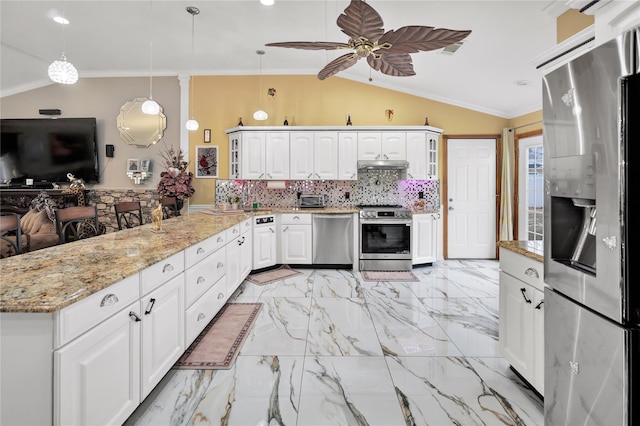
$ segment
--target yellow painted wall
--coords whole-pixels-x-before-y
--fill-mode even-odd
[[[196,76],[194,80],[193,113],[200,125],[199,130],[190,134],[190,158],[195,159],[195,146],[203,144],[203,129],[211,129],[212,145],[219,145],[219,178],[228,179],[228,140],[225,130],[237,126],[240,116],[245,126],[281,126],[286,116],[290,126],[346,125],[346,114],[351,114],[353,125],[405,126],[412,125],[423,125],[427,116],[431,126],[443,128],[445,134],[456,135],[472,134],[477,135],[501,135],[503,127],[509,127],[511,120],[475,111],[334,76],[324,81],[318,80],[316,76],[289,76],[263,75],[260,94],[260,76]],[[191,199],[191,204],[213,204],[215,191],[215,179],[195,179],[196,194]],[[268,120],[260,122],[254,120],[251,115],[260,105],[270,115]],[[384,112],[389,109],[394,110],[393,121],[388,121]],[[270,87],[276,89],[276,96],[270,99],[266,93]]]
[[[557,18],[556,33],[557,31],[557,43],[560,43],[595,23],[595,16],[582,13],[575,9],[569,9]]]

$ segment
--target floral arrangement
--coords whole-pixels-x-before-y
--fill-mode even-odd
[[[159,153],[167,170],[160,173],[160,181],[157,189],[159,194],[164,197],[176,197],[177,200],[183,200],[192,196],[196,192],[192,185],[192,181],[194,177],[193,173],[188,171],[188,163],[184,158],[184,154],[181,149],[176,151],[173,147],[169,148]]]

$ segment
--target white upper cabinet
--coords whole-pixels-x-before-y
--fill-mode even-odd
[[[438,134],[431,132],[407,132],[406,147],[406,157],[409,162],[409,166],[407,172],[407,179],[418,180],[437,179],[438,169],[437,165],[438,159]]]
[[[358,160],[406,160],[406,132],[358,132]]]
[[[338,179],[338,136],[337,132],[290,132],[290,179],[297,179],[301,180],[310,179]]]
[[[235,134],[230,136],[230,162],[231,168],[230,173],[237,175],[242,179],[254,179],[281,180],[289,178],[289,132],[247,132],[239,136]],[[233,162],[239,155],[240,159],[239,164]],[[236,145],[240,152],[234,151]],[[238,167],[234,173],[234,166]]]
[[[357,180],[357,169],[358,147],[357,134],[354,132],[338,132],[338,180]]]
[[[357,160],[398,160],[410,162],[409,179],[437,179],[437,154],[438,136],[443,130],[427,126],[399,126],[389,127],[351,126],[323,127],[299,126],[292,130],[290,126],[274,127],[255,127],[249,128],[244,126],[226,130],[229,137],[229,179],[281,180],[291,179],[298,180],[318,179],[327,180],[357,180]]]

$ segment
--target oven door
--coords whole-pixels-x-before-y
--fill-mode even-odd
[[[360,219],[360,243],[359,247],[360,259],[411,259],[411,237],[412,233],[411,229],[412,223],[411,219],[407,220],[401,219]]]

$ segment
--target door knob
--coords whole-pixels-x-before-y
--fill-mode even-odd
[[[454,209],[451,205],[450,207],[449,205],[448,210],[454,210]]]

